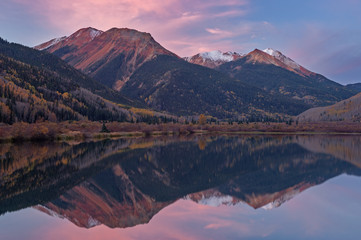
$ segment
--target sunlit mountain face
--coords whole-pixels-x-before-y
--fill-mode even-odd
[[[2,214],[31,206],[40,211],[55,217],[66,218],[77,226],[84,228],[92,228],[102,224],[112,228],[125,228],[147,223],[160,211],[180,199],[185,199],[201,205],[214,206],[225,206],[248,205],[256,209],[262,208],[267,209],[282,208],[282,204],[301,196],[303,191],[342,174],[361,176],[360,153],[358,149],[361,137],[291,136],[278,137],[266,136],[222,137],[208,137],[194,136],[182,138],[158,138],[103,141],[71,144],[62,143],[43,145],[28,143],[19,145],[7,144],[1,146],[0,210]]]

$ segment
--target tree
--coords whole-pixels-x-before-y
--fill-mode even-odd
[[[105,123],[104,121],[102,127],[101,132],[104,133],[109,133],[110,132],[107,128],[105,124]]]
[[[200,114],[199,119],[198,121],[200,125],[205,125],[207,121],[207,119],[205,115],[204,114]]]

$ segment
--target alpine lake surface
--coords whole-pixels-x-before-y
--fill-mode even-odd
[[[0,240],[35,239],[176,239],[358,239],[361,235],[361,136],[348,135],[262,135],[208,136],[193,136],[117,139],[81,142],[0,144]]]

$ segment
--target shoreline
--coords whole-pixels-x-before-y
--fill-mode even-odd
[[[73,122],[68,121],[59,123],[49,122],[44,122],[31,124],[20,122],[12,125],[0,124],[0,143],[5,142],[40,141],[56,141],[79,140],[138,137],[161,136],[211,135],[361,135],[361,123],[331,122],[307,123],[295,124],[291,125],[284,123],[271,123],[227,124],[204,124],[206,125],[192,124],[169,123],[161,124],[129,123],[111,122],[105,124],[105,130],[102,123],[98,122],[85,121]]]

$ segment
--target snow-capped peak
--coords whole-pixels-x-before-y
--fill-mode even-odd
[[[246,55],[235,52],[231,52],[229,51],[224,53],[219,50],[215,51],[205,52],[199,53],[191,57],[184,57],[183,59],[191,63],[200,65],[211,68],[215,68],[220,65],[227,62],[234,61]]]
[[[272,56],[275,56],[276,54],[275,55],[276,51],[271,48],[267,48],[262,51]]]
[[[85,37],[89,36],[90,40],[91,41],[95,39],[95,38],[103,33],[104,32],[91,27],[88,28],[84,28],[79,30],[71,35],[69,38],[71,38],[75,36],[75,38],[81,37]]]
[[[210,196],[206,196],[202,194],[201,198],[199,199],[195,199],[190,196],[192,195],[187,195],[187,196],[183,198],[186,200],[191,200],[196,202],[199,204],[214,207],[218,207],[222,205],[230,206],[235,205],[233,197],[228,195],[219,195],[215,194]]]
[[[203,196],[202,198],[198,203],[202,205],[206,205],[216,207],[223,205],[232,205],[232,201],[233,199],[232,197],[227,195],[228,196],[212,196],[207,198]]]
[[[91,39],[94,40],[94,38],[95,38],[103,33],[104,32],[95,29],[91,29],[89,34],[90,34]]]
[[[262,209],[269,210],[276,208],[280,206],[284,203],[290,200],[300,193],[302,191],[298,188],[295,189],[283,195],[279,198],[263,206]]]
[[[229,54],[225,53],[220,52],[222,51],[217,50],[215,51],[213,51],[200,53],[200,56],[204,59],[208,59],[214,61],[223,61],[228,62],[233,60],[233,56]]]
[[[290,58],[282,54],[280,51],[272,49],[273,48],[267,48],[262,51],[274,57],[282,62],[288,66],[296,70],[299,70],[301,66]]]
[[[47,44],[40,48],[37,49],[41,51],[51,47],[52,46],[66,39],[67,38],[65,35],[64,37],[56,38],[52,40]]]

